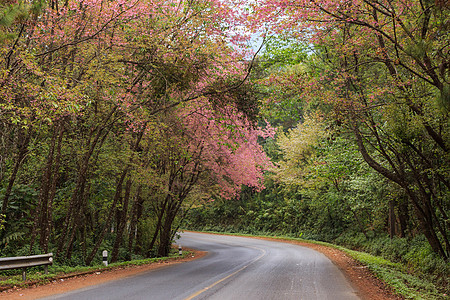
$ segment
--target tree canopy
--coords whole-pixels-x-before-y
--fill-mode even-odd
[[[445,259],[450,257],[449,216],[449,146],[450,81],[449,6],[447,1],[418,0],[410,1],[366,0],[339,1],[319,0],[210,1],[110,0],[21,1],[11,0],[0,3],[0,201],[3,227],[0,232],[3,254],[17,249],[29,253],[53,250],[63,259],[91,264],[101,247],[111,247],[113,260],[138,256],[166,255],[173,237],[191,208],[231,199],[249,201],[242,209],[257,226],[274,229],[274,221],[290,232],[301,226],[313,226],[316,233],[327,228],[332,232],[356,228],[366,236],[391,224],[389,231],[393,234],[396,222],[401,236],[418,231],[424,235],[434,253]],[[265,43],[262,54],[257,58],[252,40],[261,35]]]
[[[256,139],[273,135],[270,128],[260,130],[254,122],[257,111],[256,99],[251,96],[253,87],[245,82],[250,66],[245,62],[251,50],[244,47],[245,36],[231,34],[240,22],[232,3],[225,1],[108,1],[103,0],[69,1],[13,1],[1,5],[0,42],[2,57],[0,68],[1,188],[1,208],[6,221],[1,237],[5,245],[12,240],[33,252],[55,250],[59,257],[70,261],[75,253],[82,253],[86,264],[90,264],[105,243],[111,243],[113,260],[117,260],[127,240],[129,254],[152,256],[154,249],[160,255],[167,255],[175,231],[174,222],[197,198],[191,196],[192,190],[209,196],[218,195],[228,198],[237,196],[243,184],[259,189],[263,187],[263,172],[271,164]]]

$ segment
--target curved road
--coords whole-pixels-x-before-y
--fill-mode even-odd
[[[178,243],[186,247],[208,251],[208,255],[200,259],[159,269],[127,278],[52,297],[45,299],[87,299],[91,300],[100,299],[134,300],[149,299],[178,299],[182,300],[193,299],[243,299],[247,300],[274,299],[302,299],[309,300],[320,299],[347,300],[358,299],[356,292],[335,265],[322,254],[311,249],[286,243],[240,237],[193,233],[183,233]]]

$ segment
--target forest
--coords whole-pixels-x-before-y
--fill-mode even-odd
[[[146,257],[167,256],[178,230],[188,229],[285,235],[335,243],[389,257],[433,275],[443,284],[448,284],[450,249],[450,129],[450,3],[445,0],[390,1],[386,0],[274,0],[252,1],[226,0],[7,0],[0,3],[0,256],[17,256],[53,252],[57,263],[68,265],[90,265],[101,262],[101,250],[110,250],[112,262]]]

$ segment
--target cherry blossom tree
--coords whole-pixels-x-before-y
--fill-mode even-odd
[[[0,51],[4,58],[0,63],[0,124],[3,138],[11,142],[5,144],[5,155],[1,161],[7,171],[1,177],[2,212],[8,216],[11,207],[9,200],[18,182],[34,186],[40,196],[29,205],[36,208],[30,215],[30,253],[38,237],[42,252],[54,247],[60,258],[71,259],[73,251],[82,251],[87,264],[91,263],[105,238],[114,238],[113,255],[116,260],[126,234],[126,224],[131,217],[136,229],[139,212],[136,208],[148,183],[139,181],[137,175],[140,168],[151,169],[160,184],[159,194],[169,201],[156,213],[161,215],[154,238],[160,237],[160,254],[165,253],[169,243],[172,223],[183,201],[193,188],[198,186],[199,174],[218,185],[224,197],[236,196],[242,184],[262,188],[262,171],[269,163],[256,142],[259,132],[250,120],[255,118],[258,107],[245,82],[251,65],[246,62],[251,52],[245,45],[246,37],[236,30],[242,19],[232,1],[152,1],[148,0],[118,1],[103,0],[57,1],[10,1],[0,7]],[[37,174],[31,175],[29,169],[37,169]],[[180,153],[181,145],[189,146]]]

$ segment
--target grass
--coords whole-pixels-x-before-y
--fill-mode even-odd
[[[22,270],[14,270],[3,272],[5,274],[10,274],[14,273],[14,275],[0,275],[0,288],[7,289],[11,287],[24,287],[36,284],[44,284],[57,279],[62,279],[84,274],[87,274],[129,266],[136,266],[149,264],[159,262],[176,259],[180,257],[186,257],[192,254],[190,251],[183,251],[183,256],[179,256],[178,251],[171,253],[169,257],[152,258],[127,261],[112,263],[107,266],[102,265],[96,265],[87,267],[85,266],[77,266],[73,267],[61,265],[53,265],[48,267],[48,274],[43,274],[42,267],[34,267],[27,270],[26,274],[27,280],[22,282]]]
[[[419,276],[409,273],[408,269],[402,264],[394,263],[382,258],[365,253],[351,250],[341,247],[336,247],[350,255],[351,257],[365,265],[379,278],[392,288],[397,294],[401,295],[407,299],[445,299],[447,295],[439,292],[436,286],[425,278],[420,278]]]
[[[407,299],[416,299],[433,300],[448,299],[449,295],[439,291],[435,284],[423,276],[412,274],[405,265],[392,262],[384,258],[366,253],[352,250],[336,245],[324,242],[282,236],[264,235],[245,234],[204,231],[204,232],[228,235],[235,235],[253,237],[262,237],[273,238],[282,240],[297,241],[320,245],[334,248],[342,251],[354,259],[367,267],[371,272],[395,291],[399,295]]]

